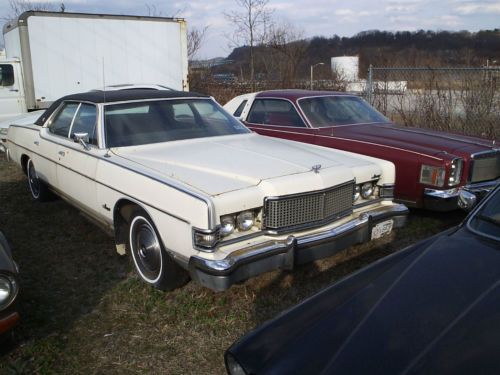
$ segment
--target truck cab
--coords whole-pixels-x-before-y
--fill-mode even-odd
[[[24,86],[22,81],[21,66],[20,61],[16,59],[2,59],[0,62],[0,122],[17,116],[23,113],[27,112],[26,104],[24,94]]]

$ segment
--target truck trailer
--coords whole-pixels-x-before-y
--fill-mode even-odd
[[[64,95],[123,84],[154,84],[178,90],[188,90],[187,74],[188,70],[186,23],[184,19],[175,18],[56,12],[27,11],[3,27],[6,54],[4,59],[0,61],[0,122],[27,112],[46,108],[53,102]]]

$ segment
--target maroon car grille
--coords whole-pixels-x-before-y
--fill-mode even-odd
[[[323,190],[299,194],[277,197],[270,197],[265,199],[264,206],[264,221],[265,229],[271,230],[282,231],[310,227],[338,219],[352,212],[353,201],[354,181]]]
[[[491,152],[474,155],[474,160],[473,158],[469,182],[473,183],[494,180],[500,177],[500,151],[491,151]]]

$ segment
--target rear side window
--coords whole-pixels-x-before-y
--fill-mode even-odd
[[[0,64],[0,86],[12,86],[14,83],[14,70],[12,65],[8,64]]]
[[[68,137],[69,131],[71,127],[72,121],[80,103],[65,103],[63,107],[56,115],[49,126],[49,131],[54,134],[64,137]]]
[[[289,101],[277,99],[256,99],[250,111],[248,118],[248,122],[256,124],[264,124],[280,126],[299,127],[306,127],[293,105]]]
[[[97,113],[96,106],[94,105],[82,103],[77,113],[72,125],[71,131],[70,138],[74,139],[75,133],[87,133],[89,137],[89,143],[97,146],[97,134],[96,129],[97,121]]]
[[[249,100],[244,100],[238,107],[234,113],[233,112],[233,116],[238,117],[240,117],[248,101]]]

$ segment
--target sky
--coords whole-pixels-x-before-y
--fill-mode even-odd
[[[305,38],[316,36],[330,37],[335,34],[341,36],[352,36],[361,31],[369,30],[412,31],[421,29],[428,30],[473,31],[500,28],[500,1],[488,0],[467,1],[461,0],[377,0],[373,1],[363,0],[269,0],[268,8],[273,11],[273,18],[282,22],[287,22]],[[196,58],[201,59],[226,56],[231,52],[232,48],[229,36],[234,34],[235,26],[226,20],[223,12],[240,11],[235,0],[193,0],[189,1],[143,0],[64,0],[66,11],[98,13],[145,15],[152,12],[156,15],[182,17],[186,19],[189,27],[201,28],[208,26],[205,40]],[[0,18],[4,19],[12,14],[8,0],[0,0]],[[59,1],[53,1],[57,8]]]

